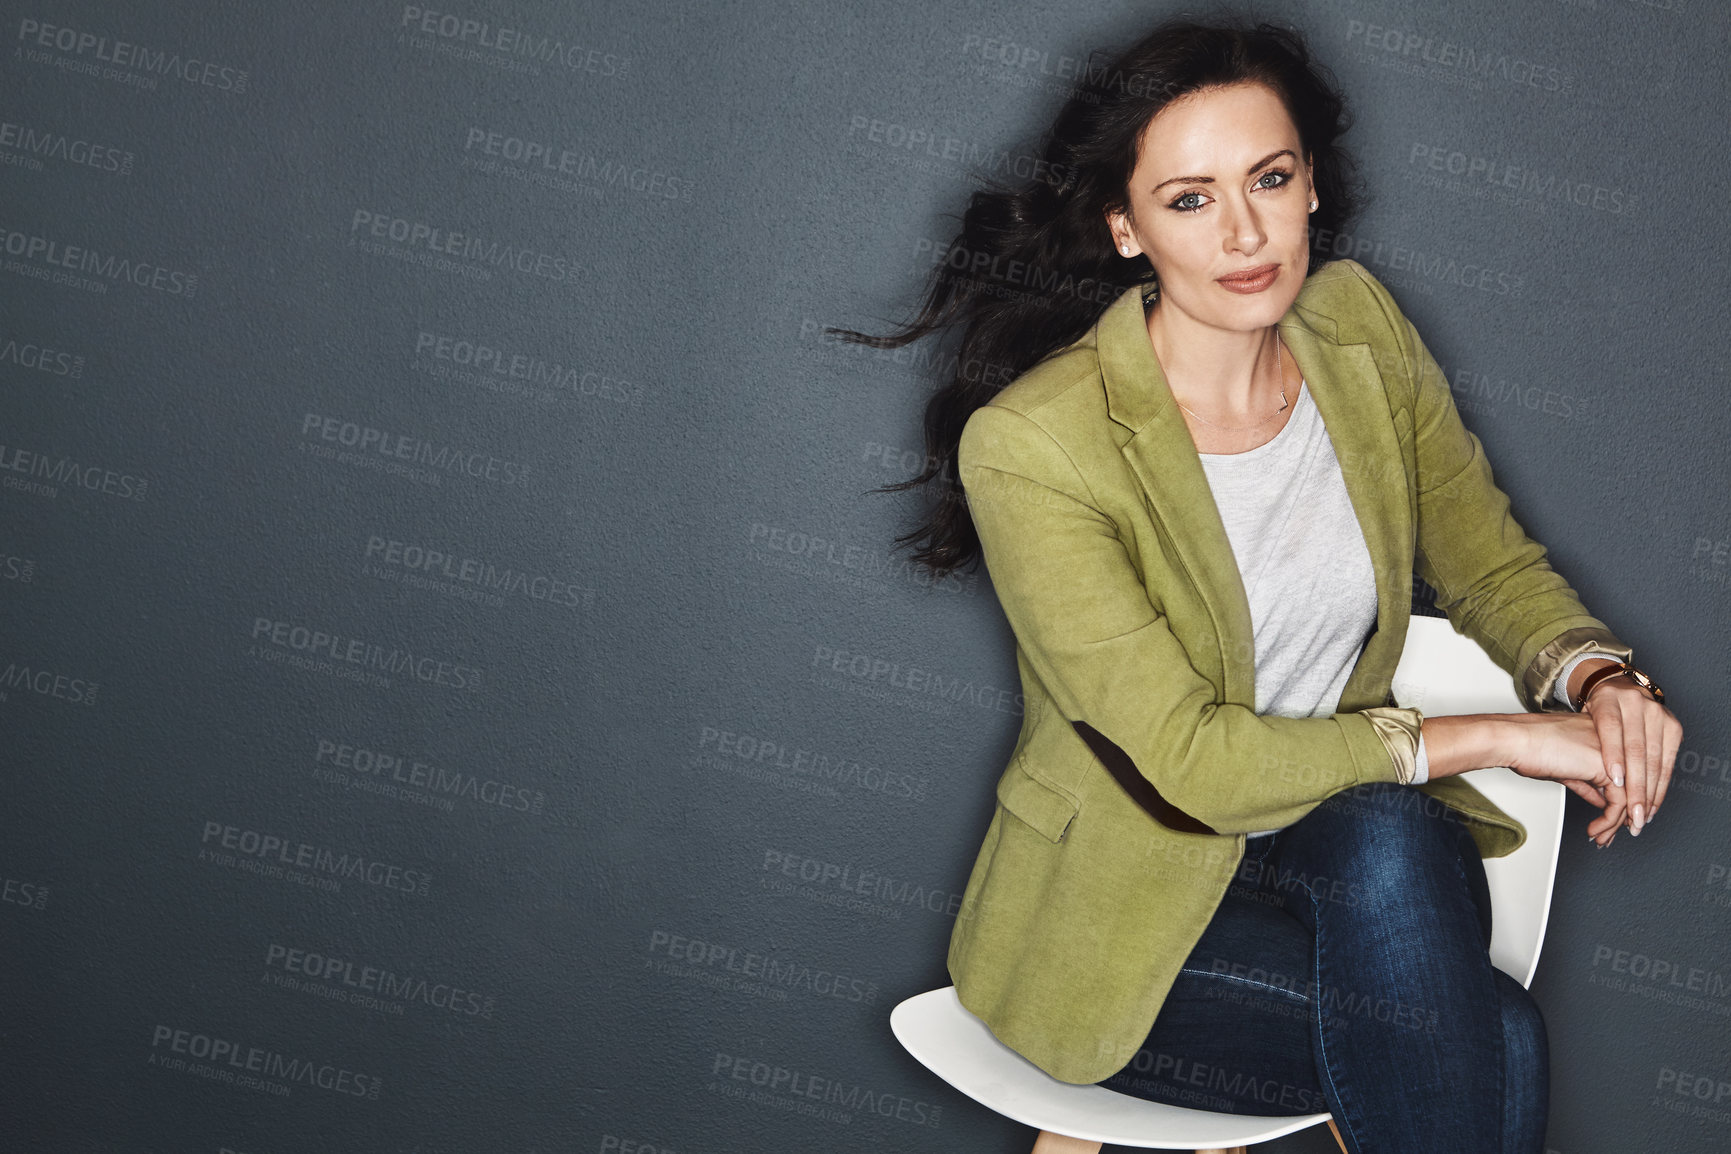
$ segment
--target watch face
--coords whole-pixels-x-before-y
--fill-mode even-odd
[[[1663,701],[1663,692],[1644,672],[1624,662],[1620,671],[1627,674],[1638,687],[1648,691],[1655,701]]]

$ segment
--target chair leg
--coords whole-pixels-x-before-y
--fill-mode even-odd
[[[1199,1150],[1195,1154],[1248,1154],[1248,1148],[1243,1146],[1226,1149],[1219,1149]]]
[[[1343,1154],[1349,1154],[1347,1147],[1334,1120],[1331,1116],[1328,1120],[1328,1126]]]

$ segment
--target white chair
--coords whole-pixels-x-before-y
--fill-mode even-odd
[[[953,1087],[990,1109],[1041,1131],[1033,1154],[1095,1154],[1103,1144],[1221,1154],[1292,1133],[1333,1119],[1326,1113],[1286,1117],[1261,1117],[1211,1112],[1145,1101],[1095,1086],[1064,1083],[1052,1078],[997,1040],[981,1021],[962,1007],[952,985],[907,999],[893,1009],[890,1022],[897,1039],[917,1059]],[[1472,784],[1528,829],[1528,838],[1514,854],[1485,861],[1494,914],[1490,956],[1496,966],[1528,987],[1534,975],[1546,927],[1562,830],[1566,791],[1560,784],[1524,778],[1505,768],[1486,768],[1470,774]],[[1471,639],[1456,633],[1446,619],[1414,615],[1393,684],[1396,701],[1431,715],[1523,712],[1512,681]]]

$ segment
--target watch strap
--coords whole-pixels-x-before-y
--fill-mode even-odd
[[[1627,675],[1636,685],[1649,693],[1656,702],[1663,702],[1664,698],[1663,690],[1644,673],[1626,661],[1619,661],[1589,672],[1583,680],[1578,695],[1579,706],[1584,708],[1591,690],[1601,681],[1614,677]]]

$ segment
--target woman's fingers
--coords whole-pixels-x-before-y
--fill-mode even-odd
[[[1602,792],[1588,782],[1575,779],[1564,779],[1561,784],[1590,804],[1602,810],[1607,805],[1607,800]]]
[[[1649,821],[1656,807],[1663,769],[1663,744],[1666,715],[1664,708],[1656,702],[1650,702],[1643,708],[1644,736],[1645,747],[1648,752],[1647,801],[1646,815]]]
[[[1665,710],[1661,728],[1661,771],[1659,777],[1657,793],[1653,804],[1654,812],[1663,804],[1671,780],[1675,762],[1682,740],[1682,725],[1669,710]]]
[[[1602,791],[1591,783],[1576,779],[1564,779],[1561,784],[1590,804],[1604,810],[1608,803],[1608,788]],[[1609,844],[1619,826],[1620,822],[1604,812],[1589,822],[1588,829],[1589,838],[1602,849]]]
[[[1632,708],[1621,698],[1619,702],[1625,784],[1630,814],[1632,836],[1638,836],[1643,829],[1649,804],[1647,787],[1649,774],[1645,724],[1643,713],[1638,706]]]
[[[1600,708],[1588,712],[1593,720],[1604,763],[1613,785],[1620,787],[1625,784],[1625,754],[1623,740],[1623,724],[1615,703],[1615,699],[1602,688],[1597,690],[1592,702]]]
[[[1629,815],[1626,789],[1612,784],[1600,786],[1607,803],[1600,817],[1589,823],[1588,833],[1602,848],[1609,845]]]

